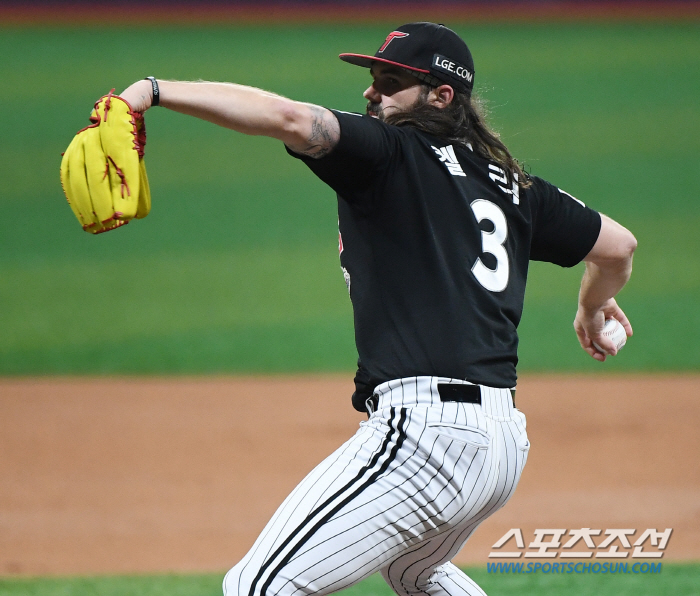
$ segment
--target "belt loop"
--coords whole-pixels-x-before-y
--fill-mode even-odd
[[[365,400],[365,406],[368,413],[368,417],[371,417],[372,415],[375,411],[374,400],[373,402],[374,395],[372,395]]]

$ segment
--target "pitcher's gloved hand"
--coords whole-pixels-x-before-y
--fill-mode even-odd
[[[120,97],[113,94],[114,89],[97,101],[90,117],[91,124],[78,132],[63,155],[60,172],[63,189],[69,204],[85,231],[95,234],[115,229],[127,223],[134,218],[142,218],[149,214],[151,204],[150,191],[143,157],[146,140],[145,122],[141,113],[133,111],[130,105]]]

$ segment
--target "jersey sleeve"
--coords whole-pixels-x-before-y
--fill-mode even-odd
[[[366,189],[387,169],[392,154],[400,148],[397,136],[390,126],[368,116],[332,110],[340,123],[340,140],[330,153],[319,159],[295,153],[287,148],[289,154],[301,160],[323,181],[338,193],[344,195]]]
[[[571,267],[581,262],[594,246],[601,229],[601,219],[600,214],[569,194],[539,178],[532,177],[533,184],[528,190],[531,200],[533,223],[530,260],[550,262],[565,267]]]

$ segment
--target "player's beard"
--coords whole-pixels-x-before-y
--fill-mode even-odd
[[[381,108],[381,104],[378,103],[368,102],[366,109],[366,114],[370,116],[375,117],[383,121],[383,109]]]
[[[427,103],[429,92],[428,88],[424,87],[419,96],[413,104],[405,108],[400,108],[397,106],[388,106],[388,108],[382,108],[381,103],[368,102],[366,109],[366,114],[377,118],[382,121],[390,114],[395,114],[404,112],[408,113],[417,108]],[[387,115],[385,113],[385,109],[392,108]]]

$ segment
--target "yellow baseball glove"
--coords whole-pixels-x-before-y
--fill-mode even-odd
[[[62,186],[69,204],[85,231],[95,234],[115,229],[127,223],[134,218],[142,218],[149,214],[151,204],[150,191],[143,157],[146,140],[145,122],[142,113],[133,111],[127,101],[113,94],[114,89],[98,100],[90,117],[91,124],[78,132],[63,155],[60,172]]]

